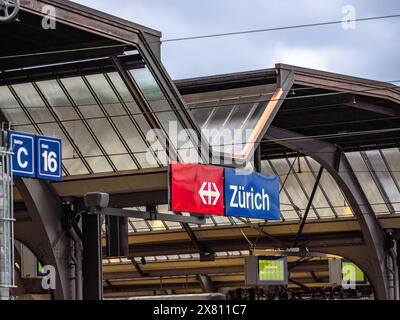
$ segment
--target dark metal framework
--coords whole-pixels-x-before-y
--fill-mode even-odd
[[[360,250],[351,252],[343,245],[331,248],[336,252],[352,258],[363,267],[374,286],[376,297],[383,299],[392,297],[387,279],[385,236],[365,193],[351,166],[351,152],[399,147],[400,135],[398,131],[377,133],[372,140],[368,133],[335,135],[353,125],[359,132],[398,127],[400,92],[397,86],[285,65],[277,65],[275,69],[233,75],[178,81],[175,86],[160,61],[160,33],[155,31],[64,0],[45,0],[37,1],[21,0],[20,22],[0,27],[1,38],[12,45],[0,49],[0,99],[7,97],[8,108],[2,108],[5,117],[15,129],[61,136],[66,143],[63,169],[65,175],[90,174],[152,167],[162,167],[167,164],[158,157],[146,137],[146,129],[159,129],[168,143],[168,134],[160,112],[137,75],[138,70],[145,70],[158,94],[167,115],[182,127],[194,130],[193,141],[200,140],[203,144],[197,150],[202,162],[214,157],[201,133],[199,123],[180,96],[246,87],[276,84],[274,95],[262,112],[265,118],[256,125],[258,135],[252,137],[252,147],[257,147],[257,171],[268,165],[277,172],[275,159],[284,158],[292,178],[309,204],[306,209],[310,216],[322,218],[322,209],[313,203],[314,192],[321,192],[335,217],[339,216],[327,195],[329,190],[317,183],[310,197],[304,186],[302,173],[296,171],[287,158],[298,157],[299,171],[306,167],[316,180],[323,180],[322,171],[317,176],[311,159],[324,168],[333,177],[360,224],[363,232],[347,236],[359,239]],[[73,298],[71,283],[67,281],[70,238],[64,235],[59,217],[59,196],[49,190],[62,184],[49,184],[21,179],[16,183],[28,211],[26,223],[17,225],[17,231],[46,263],[55,264],[59,270],[57,298]],[[110,199],[116,206],[142,206],[166,203],[166,185],[160,190],[139,194],[117,193]],[[376,163],[365,161],[369,173],[376,183],[379,194],[392,214],[397,209],[387,189],[375,171]],[[39,28],[43,7],[49,4],[56,7],[58,28],[53,31],[45,31]],[[221,244],[196,239],[197,229],[186,229],[195,250],[200,252],[221,250]],[[291,214],[299,220],[303,208],[296,208],[296,196],[285,187],[282,194],[296,211]],[[275,246],[297,239],[276,239],[260,232],[263,244]],[[45,230],[39,243],[24,238],[33,227]],[[123,120],[140,142],[130,140],[121,128]],[[179,146],[167,143],[164,148],[173,153],[168,156],[179,158]],[[177,243],[175,248],[172,244],[162,244],[163,253],[175,253],[181,249]],[[149,150],[155,161],[152,166],[145,162],[142,147]],[[234,248],[247,248],[248,244],[241,240],[229,242]],[[79,88],[85,91],[87,102],[79,101],[82,95],[74,87],[74,82],[79,82]],[[206,276],[199,276],[204,288],[212,288]],[[299,243],[308,243],[313,236],[299,237]],[[64,265],[57,246],[61,246],[67,261]],[[101,134],[102,129],[112,136],[111,142]],[[390,171],[395,188],[399,191],[399,183]],[[151,251],[146,247],[138,250],[143,256]],[[142,218],[154,218],[149,212],[142,212]],[[361,255],[372,257],[375,263],[365,261]],[[218,225],[217,217],[210,217],[213,226]],[[231,227],[238,222],[226,219]],[[145,221],[146,228],[153,230],[149,222]],[[328,135],[333,135],[328,142],[323,140]],[[314,236],[318,240],[329,234]],[[107,98],[102,95],[103,89],[108,92]],[[256,223],[246,219],[246,224]],[[43,251],[37,250],[45,243]],[[88,109],[96,111],[88,115]]]

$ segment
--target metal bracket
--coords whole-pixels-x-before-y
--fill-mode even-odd
[[[202,225],[206,223],[206,218],[197,216],[194,215],[186,216],[174,214],[165,214],[157,212],[156,206],[152,205],[147,205],[146,210],[148,211],[130,210],[115,208],[108,208],[109,200],[109,194],[103,193],[89,193],[85,195],[84,200],[85,205],[89,213],[94,214],[117,216],[136,218],[140,219],[149,220],[159,220],[191,224],[195,224]]]

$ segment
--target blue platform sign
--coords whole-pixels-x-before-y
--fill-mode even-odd
[[[277,176],[268,175],[264,174],[247,172],[234,169],[226,168],[224,172],[225,213],[226,216],[231,216],[270,220],[280,220],[279,180]]]
[[[13,131],[9,131],[8,138],[8,144],[14,154],[12,158],[12,171],[13,175],[17,176],[26,177],[35,177],[35,136],[30,134]]]
[[[61,139],[57,138],[41,136],[36,136],[36,148],[37,168],[36,177],[41,179],[54,180],[62,180],[62,166]]]

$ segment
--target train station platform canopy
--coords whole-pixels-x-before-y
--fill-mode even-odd
[[[166,276],[169,289],[175,289],[188,282],[191,290],[202,288],[201,274],[222,286],[243,285],[243,257],[253,245],[259,248],[288,248],[297,240],[299,245],[334,254],[342,254],[338,247],[364,248],[372,245],[370,235],[365,231],[369,223],[359,218],[373,212],[374,220],[384,229],[400,227],[400,211],[400,88],[393,84],[281,64],[269,69],[173,81],[161,63],[161,33],[153,30],[68,1],[60,0],[22,1],[18,21],[0,26],[0,35],[5,46],[0,49],[0,106],[2,122],[14,130],[60,137],[63,141],[63,182],[48,183],[58,199],[80,199],[88,192],[98,191],[110,193],[110,206],[125,208],[144,208],[148,205],[157,205],[159,212],[168,213],[167,168],[169,157],[184,162],[187,149],[195,150],[198,162],[206,164],[231,161],[236,166],[253,165],[257,170],[279,176],[281,187],[281,222],[223,217],[207,217],[205,226],[185,225],[176,222],[129,220],[130,257],[105,260],[105,288],[110,292],[158,289]],[[34,220],[20,188],[15,189],[17,229]],[[326,282],[326,269],[312,276],[311,267],[299,269],[296,283],[317,285]],[[56,30],[42,29],[43,9],[47,4],[56,8]],[[168,142],[157,150],[147,133],[154,128]],[[177,130],[186,129],[185,134],[188,138],[185,144],[171,138],[171,123],[175,124]],[[214,253],[217,260],[206,262],[197,261],[202,253]],[[303,234],[297,234],[306,210],[308,215]],[[225,133],[236,130],[249,132],[244,136],[239,134],[226,137]],[[338,155],[331,164],[324,155]],[[357,257],[360,262],[373,269],[365,258]],[[348,195],[356,188],[357,196]],[[317,181],[315,195],[310,196]],[[321,166],[325,169],[318,177]]]

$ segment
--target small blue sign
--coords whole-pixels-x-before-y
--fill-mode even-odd
[[[225,216],[231,216],[270,220],[280,220],[279,180],[277,176],[263,174],[243,171],[234,169],[226,168],[224,171]]]
[[[35,140],[35,136],[30,134],[13,131],[8,131],[8,144],[14,154],[12,157],[12,171],[13,175],[17,176],[26,177],[35,177]]]
[[[37,168],[36,177],[41,179],[54,180],[62,180],[62,162],[61,139],[57,138],[41,136],[36,136],[36,148]]]

